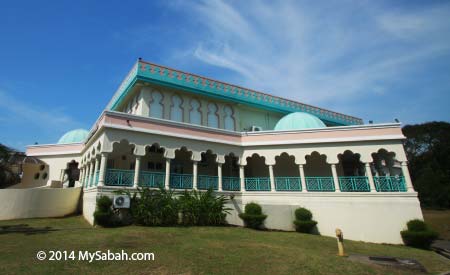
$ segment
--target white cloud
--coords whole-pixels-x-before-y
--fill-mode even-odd
[[[367,2],[358,3],[342,1],[325,3],[314,5],[310,2],[288,1],[229,1],[213,0],[193,4],[193,17],[204,32],[192,53],[194,59],[236,72],[240,77],[235,79],[243,85],[310,103],[334,105],[342,111],[349,107],[344,104],[353,104],[348,99],[370,95],[375,96],[392,92],[389,87],[390,83],[403,81],[408,73],[414,70],[421,69],[426,61],[444,54],[448,54],[450,50],[450,6],[446,4],[442,7],[431,6],[413,10],[403,9],[392,9]]]

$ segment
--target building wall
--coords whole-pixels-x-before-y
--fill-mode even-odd
[[[190,113],[192,109],[191,101],[195,99],[199,101],[200,105],[199,109],[202,115],[201,125],[211,127],[208,123],[208,103],[214,103],[217,107],[217,115],[219,122],[217,128],[226,129],[225,122],[226,115],[225,108],[228,105],[232,110],[232,116],[234,120],[234,131],[250,131],[252,126],[258,126],[265,130],[272,130],[283,114],[265,110],[208,97],[190,94],[185,92],[167,88],[155,86],[148,86],[133,91],[124,101],[120,107],[119,105],[119,110],[126,113],[143,116],[152,116],[150,109],[150,105],[153,99],[152,93],[157,92],[161,93],[163,97],[161,102],[163,110],[162,119],[175,120],[171,115],[171,111],[173,107],[173,96],[179,96],[182,101],[182,122],[188,123],[192,123]]]

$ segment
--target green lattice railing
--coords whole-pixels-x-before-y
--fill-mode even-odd
[[[406,192],[407,190],[405,180],[406,179],[402,176],[377,176],[373,177],[375,185],[376,191],[381,192]]]
[[[340,190],[343,192],[370,192],[370,188],[369,184],[368,177],[364,176],[353,176],[349,177],[339,177],[339,182]]]
[[[144,171],[140,171],[139,182],[139,186],[144,187],[156,188],[160,188],[160,187],[164,188],[165,184],[165,173],[153,172]]]
[[[302,190],[301,183],[301,179],[298,177],[276,177],[274,178],[275,182],[275,187],[276,191],[300,191]]]
[[[249,178],[245,178],[245,187],[246,191],[270,191],[271,189],[270,182],[270,178],[268,177],[247,177]]]
[[[105,177],[105,185],[110,186],[133,186],[134,174],[134,170],[109,169],[107,169]]]
[[[335,187],[334,182],[332,177],[305,177],[306,189],[310,192],[333,192],[335,191]]]
[[[238,177],[223,177],[222,180],[222,190],[227,191],[240,191],[240,178]]]
[[[210,189],[214,190],[218,190],[218,177],[216,176],[198,175],[197,180],[197,188],[200,190],[206,190]]]
[[[175,189],[192,189],[193,187],[193,176],[190,174],[170,174],[170,188]]]

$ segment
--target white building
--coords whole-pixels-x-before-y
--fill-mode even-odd
[[[400,233],[408,220],[422,217],[419,201],[411,183],[402,141],[405,138],[398,123],[364,125],[361,119],[214,80],[139,60],[131,70],[89,132],[80,130],[69,133],[56,144],[28,146],[26,155],[37,157],[46,163],[45,167],[27,167],[23,176],[28,185],[49,185],[52,180],[60,180],[68,164],[77,165],[80,170],[78,183],[83,186],[83,214],[92,224],[96,198],[101,194],[108,194],[117,189],[141,187],[183,189],[213,189],[222,194],[233,194],[229,206],[234,210],[227,218],[229,223],[242,225],[238,216],[247,202],[258,202],[268,216],[265,226],[272,229],[293,230],[293,211],[300,206],[310,209],[318,223],[318,230],[323,235],[334,236],[334,228],[342,228],[346,238],[374,242],[401,243]]]

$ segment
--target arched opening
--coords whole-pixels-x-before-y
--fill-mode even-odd
[[[175,158],[171,162],[170,187],[174,189],[193,189],[193,163],[191,159],[192,155],[192,151],[188,151],[186,147],[179,148],[175,152]]]
[[[139,178],[139,186],[146,187],[157,188],[164,187],[165,181],[165,163],[164,153],[165,149],[161,147],[157,142],[152,145],[146,147],[146,154],[142,157]]]
[[[275,164],[273,168],[275,184],[276,191],[301,191],[301,185],[299,168],[297,164],[295,164],[295,157],[284,152],[279,156],[275,156]]]
[[[78,167],[79,163],[74,160],[71,161],[66,164],[66,168],[64,171],[64,175],[65,173],[63,184],[66,180],[68,183],[68,187],[71,188],[75,186],[75,181],[79,180],[80,173],[80,169]],[[49,173],[43,173],[42,178],[44,181],[47,177]],[[98,175],[95,182],[97,185],[98,179]]]
[[[327,159],[326,155],[322,155],[315,151],[309,155],[305,156],[306,164],[304,165],[305,181],[306,189],[311,192],[331,192],[335,191],[335,187],[334,182],[332,175],[331,165],[327,163]]]
[[[122,140],[113,144],[113,151],[108,155],[107,168],[105,178],[105,185],[120,186],[133,186],[134,176],[135,162],[135,158],[134,153],[135,145],[130,143],[126,140]],[[98,183],[98,170],[94,172],[97,173],[96,179]]]
[[[208,110],[207,121],[209,127],[219,128],[219,122],[218,113],[217,115],[218,108],[216,104],[214,103],[209,103],[207,106]]]
[[[174,121],[183,122],[183,111],[182,104],[183,102],[181,98],[177,95],[173,95],[172,97],[172,101],[170,113],[170,119]]]
[[[342,154],[338,155],[339,162],[336,167],[339,181],[340,190],[343,192],[369,192],[370,188],[368,178],[365,174],[365,166],[360,159],[360,155],[351,151],[347,150]]]
[[[195,99],[192,99],[190,102],[190,107],[189,117],[190,123],[200,125],[202,124],[202,115],[200,109],[201,104],[200,104],[199,100]]]
[[[151,100],[149,106],[149,115],[150,117],[159,118],[163,119],[163,97],[161,93],[157,91],[153,91],[151,95]]]
[[[218,177],[217,173],[218,171],[216,159],[217,159],[217,155],[213,154],[211,150],[207,150],[207,151],[201,154],[201,160],[198,164],[198,175],[197,188],[200,190],[206,190],[210,189],[217,190],[218,188]]]
[[[401,164],[395,157],[395,152],[389,152],[385,149],[381,149],[372,154],[373,161],[373,165],[371,167],[374,180],[375,187],[378,192],[406,192],[407,190],[405,181],[404,177],[402,173]]]
[[[233,109],[229,106],[228,105],[224,107],[224,128],[227,130],[235,131],[235,120],[233,112]]]
[[[244,169],[245,181],[245,187],[247,191],[270,191],[271,189],[269,173],[269,169],[265,162],[265,158],[254,153],[251,157],[247,157],[247,164]]]
[[[225,162],[222,166],[222,189],[225,191],[239,191],[240,189],[240,181],[239,172],[238,157],[234,155],[236,154],[231,153],[225,156]]]

